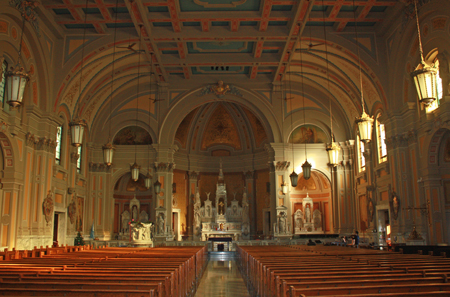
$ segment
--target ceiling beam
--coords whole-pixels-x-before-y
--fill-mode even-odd
[[[282,76],[285,74],[287,65],[290,61],[293,55],[291,54],[300,40],[308,18],[312,8],[316,1],[314,0],[300,0],[296,8],[295,15],[291,22],[289,34],[288,39],[283,50],[282,56],[279,62],[277,70],[273,78],[274,82],[280,81]]]
[[[164,82],[168,82],[168,75],[161,63],[161,56],[154,41],[150,23],[148,19],[146,7],[143,5],[142,0],[125,0],[126,5],[139,36],[142,36],[145,45],[144,48],[147,59],[151,61],[153,55],[153,63],[154,63],[157,76],[156,76],[159,81]]]

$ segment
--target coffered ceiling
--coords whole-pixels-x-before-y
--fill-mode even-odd
[[[301,0],[292,1],[252,0],[117,0],[91,0],[87,2],[83,0],[41,0],[47,15],[64,35],[82,34],[85,28],[88,35],[113,35],[115,28],[133,36],[129,41],[122,40],[122,45],[130,46],[132,50],[138,50],[138,44],[134,45],[140,29],[147,62],[152,58],[160,81],[189,80],[196,77],[215,76],[236,77],[240,79],[274,81],[279,80],[287,69],[286,65],[293,58],[291,54],[307,26],[313,30],[327,27],[331,32],[354,31],[355,25],[370,31],[376,31],[398,1],[394,0]]]

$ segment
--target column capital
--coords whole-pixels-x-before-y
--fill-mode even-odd
[[[173,171],[175,168],[175,164],[170,162],[155,162],[155,172],[159,173],[166,172],[173,172]]]

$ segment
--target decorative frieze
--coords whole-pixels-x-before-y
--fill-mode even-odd
[[[89,171],[92,172],[110,172],[110,166],[108,166],[103,163],[96,163],[90,162],[89,165]]]
[[[275,163],[275,170],[278,171],[284,171],[288,170],[289,166],[290,166],[290,162],[286,161],[279,161]]]
[[[166,162],[155,162],[155,171],[158,172],[171,172],[175,169],[175,165],[174,163]]]
[[[40,137],[29,132],[25,135],[26,141],[26,145],[31,147],[37,150],[43,150],[54,153],[57,145],[56,141],[46,137]]]
[[[189,179],[198,179],[199,173],[195,171],[191,171],[190,173],[189,171]]]

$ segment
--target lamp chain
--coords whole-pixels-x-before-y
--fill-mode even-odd
[[[88,4],[89,0],[86,0],[85,9],[85,15],[83,33],[83,39],[82,56],[80,72],[79,94],[79,99],[77,103],[78,105],[77,110],[75,114],[75,119],[76,117],[77,119],[81,104],[80,102],[81,96],[82,82],[83,74],[82,76],[84,65],[84,61],[85,43],[86,29],[88,10]]]
[[[136,101],[137,105],[136,112],[136,130],[138,126],[138,119],[139,99],[139,86],[140,72],[141,52],[141,39],[142,25],[140,25],[139,28],[139,38],[138,63],[138,69],[137,84],[137,88]],[[135,164],[137,164],[137,147],[136,138],[135,141]]]
[[[23,38],[25,26],[25,22],[26,20],[24,16],[23,15],[23,20],[21,36],[19,47],[18,58],[18,64],[20,64],[21,53],[22,47]]]
[[[112,141],[111,140],[111,125],[112,105],[112,98],[114,80],[115,70],[115,64],[116,44],[117,27],[118,11],[118,0],[116,0],[116,7],[115,22],[114,35],[114,39],[113,46],[114,44],[113,54],[112,73],[112,78],[110,92],[110,97],[109,116],[109,133],[108,138],[109,138],[108,142]]]
[[[304,79],[303,66],[302,51],[300,51],[300,64],[301,82],[302,95],[303,105],[303,111],[304,127],[306,124],[306,120],[305,105],[304,86]],[[306,140],[305,143],[305,159],[307,162],[307,153]]]
[[[292,102],[294,98],[292,95],[292,91],[291,80],[292,82],[291,73],[291,65],[289,62],[289,82],[290,98],[290,102],[291,120],[291,128],[293,132],[293,115]],[[292,144],[292,151],[293,169],[293,173],[295,170],[295,166],[294,149],[294,145],[293,147],[294,141],[293,136],[291,132]]]
[[[325,25],[325,11],[323,11],[323,26],[325,42],[325,49],[326,61],[327,81],[327,88],[329,93],[331,94],[330,88],[329,69],[328,51],[327,36]],[[332,111],[331,95],[330,97],[330,119],[331,139],[331,145],[333,145],[334,138],[333,131]],[[322,0],[322,6],[324,6],[324,0]]]
[[[148,125],[149,123],[149,129],[151,126],[151,108],[152,98],[151,100],[152,92],[152,84],[153,66],[153,53],[150,53],[151,64],[150,73],[150,77],[149,75],[150,80],[149,85],[150,90],[149,91],[149,107],[148,114],[149,120]],[[150,145],[149,143],[148,154],[148,172],[150,172]]]
[[[364,114],[365,113],[365,109],[363,95],[363,89],[362,72],[361,65],[360,48],[358,38],[357,22],[356,13],[356,9],[355,0],[353,0],[354,15],[355,29],[355,33],[357,49],[358,59],[359,69],[360,89],[361,98],[361,102],[363,113]]]
[[[416,17],[416,21],[418,34],[419,45],[419,49],[421,61],[422,64],[424,64],[423,54],[423,50],[422,45],[420,31],[419,21],[418,14],[417,4],[417,0],[414,0],[414,4]]]

